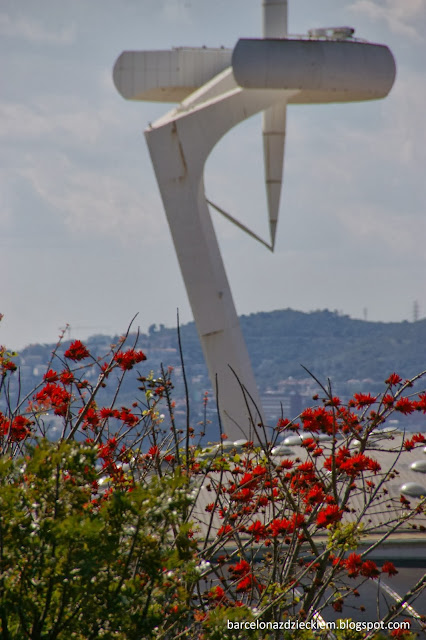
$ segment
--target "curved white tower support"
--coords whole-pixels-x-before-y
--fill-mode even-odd
[[[220,138],[235,125],[272,104],[281,102],[291,96],[293,92],[279,90],[270,92],[243,90],[234,83],[232,72],[228,69],[186,101],[184,112],[174,111],[157,121],[145,133],[181,269],[212,382],[218,381],[219,403],[225,431],[231,437],[249,436],[248,406],[257,423],[261,418],[261,405],[246,346],[243,338],[205,196],[203,176],[205,163],[210,152]],[[227,86],[228,91],[217,99],[215,88]],[[244,386],[254,403],[242,394],[240,383]],[[203,93],[208,99],[203,102]]]
[[[114,70],[114,83],[124,98],[136,100],[180,101],[180,105],[148,128],[145,133],[179,262],[213,386],[218,388],[219,402],[225,431],[229,437],[255,437],[249,430],[248,414],[257,422],[263,417],[260,401],[246,346],[243,338],[205,196],[203,175],[205,163],[211,150],[228,130],[257,112],[264,111],[263,128],[266,184],[270,233],[270,249],[274,247],[281,189],[287,105],[368,100],[384,97],[391,89],[395,75],[394,59],[388,48],[353,40],[351,28],[317,30],[319,35],[296,39],[287,37],[287,0],[263,0],[264,40],[239,40],[233,52],[226,49],[181,49],[157,52],[125,52],[118,58]],[[226,217],[258,239],[240,223],[214,205]]]

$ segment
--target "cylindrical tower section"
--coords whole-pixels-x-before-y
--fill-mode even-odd
[[[330,102],[371,100],[386,97],[393,85],[396,72],[395,62],[392,53],[386,46],[361,42],[305,40],[259,40],[240,39],[235,47],[232,58],[233,73],[237,83],[242,87],[248,89],[277,89],[300,90],[295,102]]]
[[[263,38],[285,38],[288,33],[288,0],[263,0],[262,6],[263,14]]]

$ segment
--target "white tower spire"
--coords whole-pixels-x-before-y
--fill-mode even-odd
[[[283,38],[287,36],[288,30],[288,4],[287,0],[263,0],[262,4],[263,18],[263,38]]]
[[[264,111],[262,115],[262,126],[265,182],[269,222],[270,241],[271,249],[274,249],[276,235],[283,176],[286,118],[286,103],[284,102]],[[282,39],[287,36],[288,22],[288,5],[287,0],[263,0],[263,39]]]

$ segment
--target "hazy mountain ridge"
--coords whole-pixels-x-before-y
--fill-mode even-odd
[[[247,343],[256,377],[262,389],[290,376],[300,379],[307,376],[302,364],[319,378],[332,378],[336,383],[354,379],[382,381],[394,370],[404,377],[410,377],[426,369],[426,318],[415,322],[372,322],[355,319],[328,310],[314,311],[308,313],[287,309],[268,312],[256,313],[241,317],[241,325]],[[180,366],[177,329],[152,325],[146,333],[140,333],[139,346],[145,350],[148,357],[147,365],[156,371],[160,364]],[[195,372],[204,378],[206,372],[201,349],[194,322],[180,326],[180,330],[185,366],[191,375]],[[18,355],[23,364],[35,364],[36,368],[48,362],[54,344],[44,345],[37,344],[26,347]],[[99,356],[110,344],[117,341],[118,336],[95,335],[84,341]]]

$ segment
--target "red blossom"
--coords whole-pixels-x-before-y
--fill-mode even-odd
[[[98,452],[98,457],[104,460],[104,467],[106,467],[113,464],[113,455],[116,450],[118,444],[116,438],[112,437],[107,440],[106,443],[100,445]]]
[[[373,578],[378,576],[380,572],[379,571],[377,567],[376,563],[370,560],[368,560],[364,562],[363,561],[362,566],[360,572],[361,575],[368,578]]]
[[[217,532],[217,536],[220,537],[221,537],[228,534],[232,532],[232,528],[231,525],[227,524],[220,527]]]
[[[223,588],[219,585],[215,585],[208,593],[208,596],[210,600],[217,602],[220,602],[226,600],[225,592]]]
[[[65,351],[64,356],[69,359],[75,361],[80,361],[90,356],[90,353],[85,345],[79,340],[74,340],[71,344],[69,348]]]
[[[421,411],[424,413],[426,413],[426,393],[420,393],[418,397],[419,399],[416,404],[416,409],[417,411]]]
[[[300,528],[304,525],[305,521],[305,519],[303,515],[302,514],[294,513],[291,519],[291,524],[289,529],[289,533],[291,533],[295,530]]]
[[[383,396],[382,401],[383,404],[388,407],[392,406],[394,402],[394,397],[390,394],[385,394],[387,395]]]
[[[257,477],[265,475],[267,470],[265,469],[267,468],[261,465],[257,465],[253,470],[253,475]]]
[[[159,456],[160,452],[159,446],[155,445],[148,450],[147,456],[151,458],[154,458]]]
[[[300,464],[297,468],[297,469],[300,473],[307,474],[311,474],[315,472],[315,468],[313,463],[310,461],[304,461],[306,462]]]
[[[100,409],[100,418],[104,420],[110,418],[118,418],[120,417],[120,413],[118,410],[110,408],[104,407]]]
[[[236,501],[237,502],[250,502],[253,498],[254,494],[252,490],[248,488],[245,488],[233,494],[232,495],[232,500]]]
[[[60,380],[62,384],[67,385],[71,384],[74,380],[74,376],[72,372],[67,369],[65,369],[60,373],[59,377],[59,381]]]
[[[238,592],[242,592],[247,591],[251,589],[254,583],[255,578],[254,577],[251,573],[238,582],[236,590]]]
[[[355,553],[351,553],[348,557],[345,562],[346,569],[348,570],[348,576],[351,578],[355,578],[361,575],[368,578],[372,578],[377,577],[380,573],[375,562],[371,561],[372,560],[362,561],[361,556]]]
[[[90,406],[86,411],[84,419],[84,426],[89,426],[93,427],[93,428],[98,426],[100,422],[99,416],[96,410],[95,406]],[[84,409],[81,409],[80,412],[81,414]]]
[[[51,369],[50,369],[44,374],[43,379],[47,382],[57,382],[59,378],[57,372]]]
[[[14,417],[10,426],[10,437],[12,441],[19,442],[25,439],[31,432],[30,428],[31,424],[30,420],[21,415]]]
[[[355,553],[351,553],[345,561],[345,566],[348,572],[348,576],[351,578],[356,578],[359,574],[361,570],[363,562],[361,556]]]
[[[259,520],[258,520],[248,527],[248,532],[252,534],[255,539],[256,542],[259,542],[260,539],[264,539],[268,537],[268,532],[266,526]]]
[[[287,418],[285,419],[282,418],[278,420],[276,427],[277,431],[281,432],[282,431],[286,429],[291,423],[291,421]]]
[[[56,383],[48,383],[34,396],[37,402],[46,407],[53,406],[55,415],[65,416],[67,412],[69,403],[71,399],[71,394],[69,393]]]
[[[402,380],[402,379],[398,374],[394,373],[393,373],[385,380],[385,384],[392,386],[399,384]]]
[[[304,499],[306,503],[313,504],[318,504],[323,502],[324,500],[324,493],[322,488],[318,485],[316,485],[308,492]]]
[[[338,407],[340,404],[340,398],[338,397],[330,397],[325,403],[326,406]]]
[[[119,351],[114,355],[114,359],[123,371],[130,370],[132,369],[134,365],[138,363],[147,359],[145,354],[141,350],[137,351],[133,349],[130,349],[126,351]]]
[[[10,360],[6,360],[1,363],[3,371],[9,371],[13,373],[13,372],[17,370],[17,366],[14,362]]]
[[[280,519],[276,518],[269,524],[270,533],[274,538],[281,534],[287,534],[291,526],[291,522],[286,518]]]
[[[382,569],[381,568],[382,573],[387,573],[389,577],[391,577],[397,574],[398,574],[398,570],[397,570],[392,562],[388,561],[383,564]]]
[[[419,433],[420,434],[416,434],[410,439],[412,440],[406,440],[404,443],[404,448],[408,451],[412,450],[415,446],[417,444],[425,443],[426,439],[423,435]]]
[[[357,431],[360,427],[358,414],[354,413],[349,409],[345,407],[339,407],[337,412],[340,424],[340,428],[343,433],[347,433],[351,431]],[[350,406],[355,406],[355,402],[351,401],[347,404]]]
[[[405,398],[400,398],[395,404],[394,406],[395,410],[400,412],[405,415],[411,414],[415,411],[417,403],[413,401],[411,401],[407,398],[403,397]]]
[[[302,441],[301,446],[307,449],[307,451],[312,452],[315,450],[316,446],[316,441],[312,438],[307,438]]]
[[[128,408],[124,407],[122,407],[120,414],[119,412],[119,417],[124,423],[130,427],[131,427],[135,426],[138,422],[138,417],[133,414]]]
[[[248,573],[243,579],[238,582],[236,589],[237,592],[246,592],[252,590],[255,586],[261,592],[264,588],[259,582],[255,576],[251,573]]]
[[[370,470],[375,472],[380,471],[381,468],[378,462],[361,453],[359,453],[350,457],[345,460],[339,465],[339,469],[349,475],[355,477],[365,470]]]
[[[328,505],[326,508],[321,510],[318,514],[316,521],[318,527],[326,527],[337,522],[341,520],[343,513],[339,508],[338,505]]]
[[[241,488],[245,488],[254,489],[258,484],[258,479],[253,477],[253,473],[246,472],[241,479],[239,483],[239,487]]]
[[[333,566],[336,567],[341,568],[345,568],[346,566],[346,562],[344,559],[336,557],[332,552],[330,555],[330,562],[331,560]]]
[[[245,560],[241,560],[237,564],[229,566],[229,571],[236,576],[237,576],[241,577],[246,575],[250,572],[251,568],[249,563]]]
[[[323,407],[316,408],[309,408],[302,412],[301,416],[300,416],[303,423],[304,430],[316,433],[320,431],[326,433],[333,433],[334,429],[334,419],[333,412],[328,410]]]
[[[349,406],[354,406],[359,409],[363,407],[372,405],[376,401],[376,397],[371,396],[371,394],[354,394],[353,400],[349,401]]]
[[[350,452],[347,446],[341,446],[337,451],[334,458],[335,467],[340,470],[341,466],[350,456]],[[324,462],[324,467],[326,470],[331,471],[333,467],[333,457],[329,456]]]

